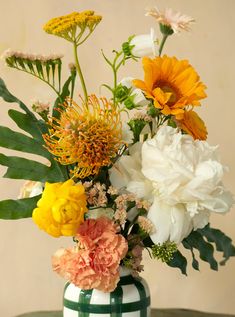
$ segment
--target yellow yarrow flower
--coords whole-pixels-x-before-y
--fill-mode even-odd
[[[32,217],[34,221],[39,227],[41,229],[45,231],[50,235],[55,237],[64,236],[71,236],[75,235],[79,226],[84,220],[84,214],[87,210],[86,203],[87,205],[85,191],[84,186],[80,184],[76,184],[71,179],[63,183],[46,183],[41,199],[37,202],[37,208],[34,209]]]
[[[67,15],[54,18],[50,20],[45,24],[43,28],[47,33],[55,35],[63,38],[78,45],[85,41],[87,37],[91,34],[102,19],[102,17],[94,14],[94,11],[89,10],[91,11],[75,12]],[[87,32],[85,32],[88,31],[88,35]]]

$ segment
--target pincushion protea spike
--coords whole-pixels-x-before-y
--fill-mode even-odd
[[[105,166],[109,166],[123,144],[122,139],[122,132],[120,118],[120,114],[105,97],[99,99],[94,95],[89,97],[87,104],[83,101],[79,105],[72,100],[65,103],[62,110],[60,119],[52,118],[49,123],[49,133],[43,136],[48,150],[52,153],[61,164],[65,165],[76,164],[74,168],[71,172],[74,177],[84,178],[90,175],[94,175],[98,173],[101,167]]]

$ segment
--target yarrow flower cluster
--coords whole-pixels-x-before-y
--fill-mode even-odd
[[[0,163],[8,168],[5,177],[27,180],[18,200],[7,200],[0,203],[0,217],[4,219],[17,219],[31,217],[38,227],[53,237],[71,236],[75,245],[59,249],[52,258],[53,270],[79,288],[86,290],[95,289],[110,293],[117,287],[123,267],[128,269],[135,278],[144,268],[142,263],[143,251],[147,250],[152,258],[163,261],[172,267],[178,267],[185,275],[187,259],[177,248],[181,245],[192,253],[192,266],[197,269],[199,264],[196,258],[198,251],[202,260],[207,261],[212,269],[217,269],[218,265],[214,257],[214,244],[223,256],[223,264],[233,255],[235,248],[228,237],[218,229],[210,228],[210,214],[226,214],[234,203],[233,196],[225,187],[222,181],[226,169],[218,159],[217,147],[207,144],[207,127],[196,111],[206,97],[206,87],[195,68],[185,59],[181,60],[173,55],[162,54],[167,39],[183,30],[189,31],[193,19],[167,8],[164,13],[153,7],[145,15],[154,17],[160,28],[159,35],[153,27],[149,33],[129,36],[119,49],[107,54],[102,50],[103,58],[112,71],[113,83],[97,84],[110,95],[105,97],[92,94],[87,87],[79,52],[80,47],[90,36],[103,18],[91,10],[72,13],[49,20],[44,26],[45,32],[67,40],[72,44],[74,60],[67,68],[68,75],[65,79],[61,56],[56,54],[48,55],[30,54],[8,50],[3,57],[8,66],[34,76],[50,87],[57,98],[48,104],[37,99],[32,103],[33,112],[22,102],[11,94],[0,78],[0,94],[6,102],[19,104],[21,111],[10,110],[9,115],[23,133],[0,126],[1,146],[18,151],[40,156],[40,161],[16,156],[0,155]],[[130,61],[138,62],[141,57],[144,74],[143,80],[129,75],[119,79],[119,69]],[[91,79],[96,80],[96,68]],[[125,281],[133,280],[129,275]]]

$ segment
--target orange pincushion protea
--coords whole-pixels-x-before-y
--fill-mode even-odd
[[[187,60],[179,60],[174,57],[165,56],[167,55],[153,59],[146,57],[143,58],[143,66],[145,74],[145,78],[144,81],[140,80],[134,80],[133,82],[136,87],[144,91],[146,95],[146,97],[154,100],[154,106],[159,109],[161,109],[161,112],[166,115],[174,115],[178,119],[183,119],[184,108],[189,105],[196,106],[200,105],[200,100],[206,97],[205,91],[206,86],[201,82],[199,76]]]
[[[94,95],[90,96],[87,104],[83,102],[79,105],[72,101],[64,105],[64,109],[61,113],[60,119],[54,119],[50,124],[49,134],[44,134],[44,140],[49,151],[56,156],[58,161],[63,165],[76,164],[75,168],[71,171],[75,177],[84,178],[90,175],[94,175],[98,173],[101,167],[110,165],[113,159],[117,154],[120,148],[123,144],[122,139],[122,132],[119,112],[104,98],[99,99]]]

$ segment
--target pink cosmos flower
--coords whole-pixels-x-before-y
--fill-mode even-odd
[[[119,280],[119,267],[121,259],[126,255],[128,248],[128,244],[124,237],[117,233],[117,229],[114,223],[108,218],[103,217],[96,219],[88,219],[80,226],[76,237],[78,240],[78,246],[73,248],[61,249],[56,252],[52,259],[53,270],[77,286],[83,289],[90,289],[95,288],[105,292],[110,292],[115,289]]]
[[[169,26],[175,32],[173,33],[177,33],[183,30],[188,31],[190,30],[190,24],[195,21],[192,17],[185,15],[183,15],[179,12],[174,12],[171,8],[167,8],[164,12],[160,12],[155,6],[155,8],[149,9],[146,14],[146,16],[151,16],[153,17],[161,24]]]

